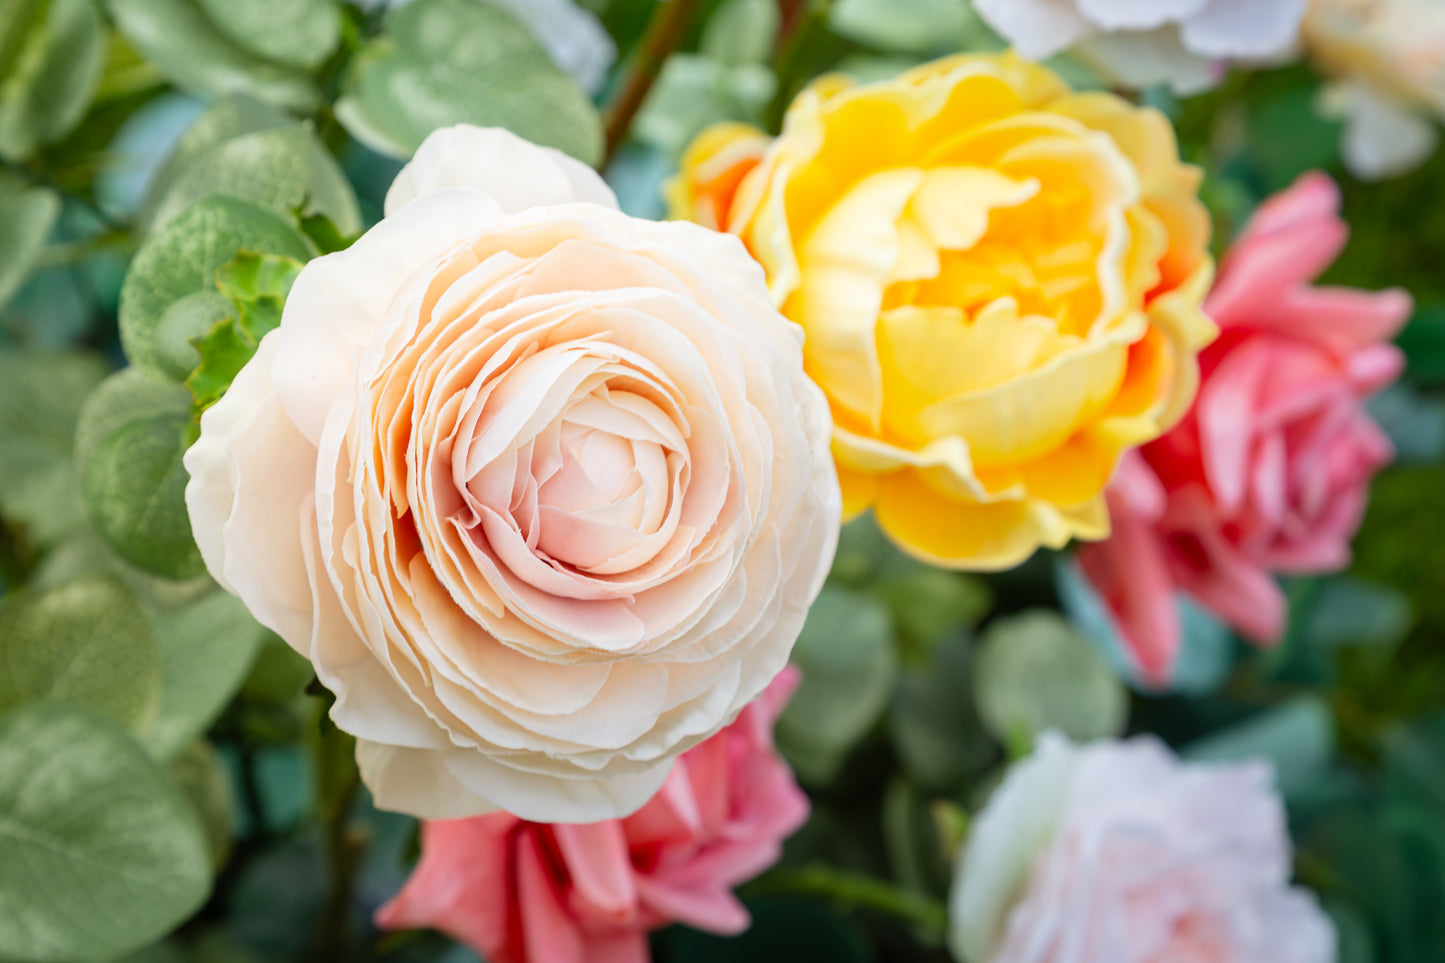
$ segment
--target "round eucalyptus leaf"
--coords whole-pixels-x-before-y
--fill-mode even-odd
[[[210,870],[205,838],[190,807],[167,776],[115,722],[93,710],[71,703],[39,702],[0,716],[0,957],[44,963],[116,957],[150,943],[177,925],[202,904],[209,890]]]
[[[241,602],[223,591],[214,591],[199,599],[160,614],[156,620],[160,659],[160,709],[142,740],[158,758],[171,758],[206,730],[244,682],[267,632],[254,620]]]
[[[309,255],[303,238],[276,214],[248,202],[214,194],[198,201],[170,220],[163,229],[150,236],[132,261],[120,294],[119,319],[122,344],[132,364],[161,372],[178,381],[188,376],[200,359],[189,339],[203,334],[216,320],[221,303],[215,299],[215,272],[242,250],[282,255],[304,261]]]
[[[61,699],[89,706],[138,732],[151,722],[159,701],[161,679],[158,647],[147,614],[133,594],[114,580],[89,578],[43,592],[25,592],[9,596],[0,607],[0,713],[42,699]]]
[[[104,22],[94,0],[52,0],[40,29],[32,29],[13,71],[0,86],[0,155],[15,160],[27,158],[41,146],[58,141],[78,125],[95,95],[104,70],[108,43]]]
[[[218,871],[223,867],[230,853],[233,833],[232,786],[215,747],[203,740],[197,740],[187,745],[169,762],[167,770],[175,784],[193,808],[205,832],[213,868]]]
[[[314,81],[302,70],[262,59],[238,46],[199,9],[194,0],[104,0],[118,30],[177,87],[196,94],[214,96],[242,93],[297,111],[309,111],[317,105],[320,95]]]
[[[1007,746],[1029,745],[1040,732],[1055,729],[1076,740],[1085,741],[1121,734],[1127,718],[1127,694],[1122,683],[1101,656],[1067,621],[1050,611],[1038,610],[994,621],[984,633],[975,659],[974,692],[980,718],[989,732]]]
[[[59,196],[49,188],[31,185],[0,169],[0,310],[4,307],[22,286],[42,252],[60,215],[62,205]]]
[[[386,34],[359,55],[335,114],[353,136],[378,152],[408,158],[428,134],[438,128],[459,123],[504,127],[535,143],[559,149],[587,163],[596,163],[602,152],[602,127],[594,106],[573,80],[556,65],[526,27],[512,14],[480,0],[414,0],[391,13]]]
[[[192,535],[183,495],[188,476],[180,460],[194,437],[189,394],[184,387],[147,372],[130,369],[111,377],[86,402],[77,431],[76,451],[83,492],[91,520],[102,537],[121,558],[150,573],[177,580],[191,578],[205,571]]]
[[[231,0],[199,0],[199,5],[209,19],[237,45],[262,58],[309,69],[317,67],[332,55],[341,39],[341,14],[334,0],[251,0],[242,4]]]

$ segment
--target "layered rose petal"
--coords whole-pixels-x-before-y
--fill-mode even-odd
[[[780,671],[832,557],[840,498],[827,450],[827,405],[803,373],[798,332],[770,307],[762,277],[740,244],[687,224],[660,225],[627,218],[592,171],[502,132],[455,127],[430,137],[388,195],[388,217],[347,251],[312,261],[297,280],[281,323],[206,422],[190,455],[192,520],[212,571],[307,657],[337,697],[332,717],[359,738],[363,773],[379,803],[425,816],[459,816],[499,807],[547,821],[607,818],[636,809],[661,786],[673,758],[723,726]]]
[[[957,866],[950,913],[952,946],[965,963],[1104,963],[1193,960],[1238,963],[1283,959],[1305,963],[1332,963],[1337,949],[1333,928],[1310,894],[1289,886],[1290,851],[1284,811],[1265,765],[1204,766],[1184,764],[1152,737],[1078,747],[1054,734],[1045,734],[1033,755],[1014,765],[975,822]]]
[[[731,890],[777,861],[782,841],[806,820],[809,804],[771,743],[773,725],[797,682],[797,671],[787,668],[731,725],[683,755],[654,799],[630,817],[580,825],[527,822],[502,812],[468,819],[430,821],[422,827],[422,858],[402,891],[376,914],[381,928],[435,927],[468,944],[493,963],[538,961],[648,960],[646,932],[675,921],[725,935],[743,931],[750,920]]]
[[[1156,437],[1185,411],[1197,383],[1194,355],[1215,333],[1199,307],[1211,275],[1207,216],[1195,196],[1199,174],[1181,163],[1168,121],[1109,95],[1075,95],[1054,74],[1010,56],[967,56],[927,65],[888,83],[858,87],[827,77],[801,94],[788,113],[783,135],[764,149],[756,133],[733,127],[712,129],[695,142],[672,189],[675,213],[726,226],[742,238],[766,270],[773,299],[806,331],[805,366],[830,396],[846,511],[850,514],[873,507],[884,530],[913,554],[940,565],[981,569],[1011,568],[1039,547],[1108,534],[1103,490],[1123,451]]]
[[[1140,449],[1141,459],[1117,479],[1109,499],[1117,537],[1080,551],[1080,564],[1117,619],[1122,636],[1147,681],[1167,683],[1181,634],[1173,600],[1180,591],[1188,594],[1256,643],[1272,643],[1284,632],[1287,606],[1275,575],[1331,572],[1348,566],[1349,544],[1363,515],[1370,480],[1393,457],[1390,445],[1363,408],[1367,398],[1399,376],[1405,359],[1389,341],[1410,314],[1410,299],[1402,291],[1368,292],[1311,285],[1345,246],[1347,227],[1338,217],[1339,192],[1326,176],[1314,173],[1262,205],[1226,258],[1221,276],[1206,305],[1224,335],[1201,354],[1203,381],[1194,409],[1172,432]]]

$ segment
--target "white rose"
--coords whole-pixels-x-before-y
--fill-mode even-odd
[[[589,821],[621,816],[641,806],[662,784],[675,757],[726,725],[782,668],[833,557],[841,502],[828,448],[831,421],[823,394],[803,375],[800,330],[772,309],[762,272],[737,239],[688,224],[629,219],[594,171],[502,131],[458,126],[432,134],[390,188],[385,219],[347,250],[308,263],[289,294],[280,328],[268,335],[223,399],[203,415],[200,439],[186,455],[191,525],[213,576],[307,658],[333,694],[336,725],[356,735],[362,775],[380,805],[426,818],[459,817],[501,808],[536,821]]]
[[[951,946],[959,959],[972,963],[1136,963],[1195,960],[1222,963],[1332,963],[1337,940],[1331,925],[1310,894],[1289,886],[1290,850],[1283,808],[1271,787],[1270,768],[1262,763],[1223,766],[1185,765],[1152,736],[1078,747],[1058,735],[1044,735],[1033,755],[1015,765],[975,822],[958,864],[950,903]]]
[[[1139,87],[1168,82],[1181,94],[1193,93],[1210,87],[1218,74],[1218,60],[1273,58],[1288,51],[1296,41],[1307,0],[975,0],[977,12],[1024,56],[1040,60],[1071,48],[1123,85]]]

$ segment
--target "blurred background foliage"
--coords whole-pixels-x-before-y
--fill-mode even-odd
[[[693,134],[720,119],[776,128],[788,101],[810,78],[832,69],[877,79],[938,55],[1000,46],[961,0],[584,0],[617,45],[617,64],[590,97],[506,7],[481,0],[417,0],[396,9],[323,0],[7,0],[0,8],[0,626],[0,826],[0,867],[0,960],[126,959],[138,963],[322,960],[464,961],[475,957],[432,933],[376,934],[369,914],[398,888],[417,850],[414,821],[372,809],[346,765],[348,740],[329,726],[308,665],[203,576],[179,497],[196,414],[269,329],[300,262],[341,246],[379,217],[385,190],[404,158],[432,127],[463,121],[504,126],[604,167],[627,211],[661,217],[660,185]],[[1317,890],[1342,931],[1342,963],[1428,963],[1445,953],[1445,511],[1445,272],[1445,153],[1403,178],[1361,185],[1340,167],[1338,127],[1315,110],[1321,83],[1304,65],[1232,73],[1214,92],[1183,102],[1157,91],[1146,98],[1175,121],[1186,156],[1202,166],[1221,251],[1259,201],[1310,168],[1340,180],[1354,239],[1327,280],[1370,288],[1407,287],[1419,311],[1398,339],[1410,356],[1406,378],[1374,404],[1401,457],[1379,477],[1349,573],[1291,582],[1291,632],[1273,651],[1250,650],[1201,611],[1186,611],[1187,647],[1173,691],[1149,694],[1132,685],[1107,621],[1063,553],[986,580],[929,569],[895,552],[866,517],[846,528],[833,574],[796,649],[806,679],[780,723],[777,738],[815,806],[778,868],[743,889],[756,923],[736,940],[671,927],[654,937],[657,960],[942,960],[950,854],[1002,769],[1049,726],[1083,739],[1152,730],[1195,759],[1263,756],[1275,762],[1298,844],[1297,875]],[[30,830],[63,840],[41,858],[24,840]],[[1082,66],[1058,63],[1074,83],[1094,83]]]

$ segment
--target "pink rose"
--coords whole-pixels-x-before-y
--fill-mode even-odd
[[[1289,885],[1291,857],[1283,807],[1271,787],[1270,767],[1260,762],[1218,766],[1184,764],[1152,736],[1079,747],[1054,734],[1045,734],[1033,755],[1013,766],[975,823],[960,858],[950,904],[951,945],[961,961],[980,963],[1332,963],[1336,954],[1336,934],[1311,895]]]
[[[471,946],[492,963],[644,963],[649,959],[646,932],[674,921],[721,934],[740,933],[750,923],[747,912],[731,893],[732,887],[755,876],[778,860],[782,840],[806,821],[810,805],[772,744],[772,728],[798,681],[797,670],[789,666],[731,725],[681,757],[658,795],[631,817],[581,825],[526,822],[503,812],[461,820],[434,821],[423,824],[421,860],[402,891],[376,914],[377,925],[386,929],[432,926]]]
[[[1286,603],[1273,575],[1320,573],[1343,569],[1349,562],[1349,544],[1363,516],[1371,478],[1393,455],[1390,444],[1364,410],[1364,400],[1399,376],[1404,356],[1388,341],[1410,315],[1411,301],[1401,290],[1373,293],[1310,284],[1342,250],[1349,231],[1338,215],[1339,191],[1325,175],[1312,174],[1261,206],[1227,258],[1205,308],[1221,329],[1221,337],[1200,355],[1202,384],[1193,409],[1177,427],[1123,465],[1108,495],[1114,534],[1108,541],[1080,549],[1079,564],[1111,610],[1143,675],[1156,682],[1166,681],[1181,640],[1173,595],[1183,590],[1253,641],[1277,641],[1285,626]]]

